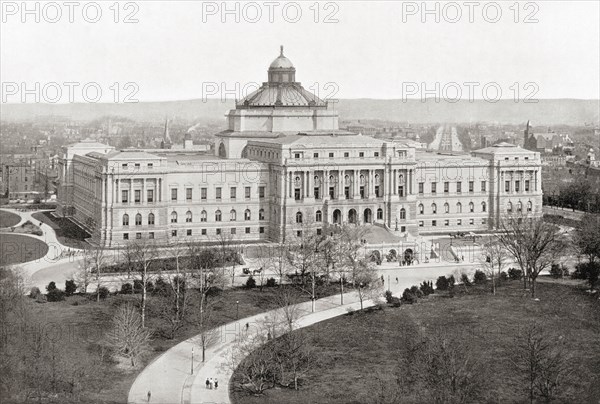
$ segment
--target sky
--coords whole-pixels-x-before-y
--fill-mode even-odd
[[[526,99],[565,98],[600,99],[600,1],[594,1],[478,2],[343,1],[327,2],[301,1],[214,2],[196,1],[73,2],[72,9],[63,2],[28,2],[25,11],[21,1],[2,1],[0,32],[0,76],[2,84],[2,102],[65,102],[95,99],[97,90],[102,102],[159,101],[223,97],[240,98],[267,79],[267,67],[279,54],[280,45],[284,45],[284,54],[295,64],[297,80],[322,98],[375,98],[379,99],[437,97],[450,99],[471,97],[476,99],[499,98]]]

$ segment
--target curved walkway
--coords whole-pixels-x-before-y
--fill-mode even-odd
[[[206,350],[206,363],[199,362],[200,345],[197,343],[199,336],[193,337],[171,348],[153,361],[138,375],[129,392],[128,403],[147,403],[147,392],[151,390],[152,402],[166,404],[230,403],[229,396],[229,383],[233,370],[230,364],[233,351],[237,343],[243,339],[264,338],[266,324],[271,323],[280,310],[273,310],[221,326],[217,330],[217,342]],[[385,288],[390,290],[395,294],[399,294],[406,288],[426,280],[432,280],[441,275],[447,275],[459,268],[467,272],[474,271],[473,265],[447,265],[403,267],[396,270],[389,269],[381,271],[382,275],[394,280]],[[297,305],[299,312],[303,314],[296,323],[296,328],[302,328],[361,308],[356,293],[346,293],[344,297],[344,305],[340,305],[340,295],[335,295],[317,300],[315,312],[311,313],[311,301]],[[219,390],[207,390],[204,384],[206,378],[217,378],[219,382]],[[374,305],[374,301],[363,301],[364,308]],[[194,361],[192,361],[192,350],[194,350]],[[249,324],[248,333],[245,325]]]

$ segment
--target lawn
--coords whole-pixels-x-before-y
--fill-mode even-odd
[[[540,284],[538,290],[540,301],[533,301],[523,292],[521,282],[513,281],[500,287],[496,296],[491,295],[487,289],[479,286],[458,287],[454,297],[434,294],[413,304],[338,317],[304,329],[310,337],[318,362],[301,381],[300,391],[281,387],[268,390],[262,396],[253,396],[241,391],[232,390],[232,402],[237,404],[374,403],[406,403],[428,402],[427,389],[415,390],[410,381],[409,359],[423,355],[421,346],[415,342],[430,337],[439,342],[446,339],[469,359],[468,368],[477,382],[480,394],[474,402],[502,403],[529,402],[525,386],[525,376],[514,369],[517,339],[533,322],[539,322],[550,342],[561,344],[571,358],[569,362],[573,368],[572,377],[564,382],[561,398],[555,402],[586,403],[597,402],[600,392],[600,300],[592,298],[579,286],[550,283]],[[405,375],[409,378],[395,378],[394,374]],[[403,393],[391,399],[394,391]],[[238,380],[238,374],[234,374],[233,380]],[[381,399],[380,392],[387,400]]]
[[[166,338],[162,330],[166,326],[157,313],[161,310],[158,298],[150,293],[147,311],[147,325],[153,336],[151,350],[135,368],[114,362],[100,346],[110,326],[112,316],[118,306],[130,302],[136,305],[140,300],[140,294],[113,294],[97,303],[93,296],[72,295],[62,302],[37,303],[32,299],[24,298],[30,313],[27,326],[12,327],[6,323],[7,341],[19,341],[13,345],[28,347],[36,341],[31,331],[40,330],[50,343],[49,350],[41,354],[28,350],[23,363],[23,373],[14,377],[37,377],[36,373],[51,369],[59,375],[59,380],[71,380],[75,377],[74,393],[42,401],[54,403],[125,403],[132,383],[139,372],[152,360],[170,347],[198,333],[192,325],[187,325],[172,339]],[[263,288],[264,290],[239,288],[218,292],[209,298],[217,301],[214,325],[218,325],[275,308],[274,298],[280,287]],[[35,367],[30,374],[27,370],[37,360],[35,354],[43,356],[43,366]],[[28,401],[21,396],[4,396],[8,403]],[[322,296],[337,292],[337,288],[333,286],[320,291]],[[300,301],[308,301],[308,296],[297,291]],[[65,285],[56,285],[61,289]]]
[[[17,264],[35,260],[45,256],[48,251],[48,247],[44,242],[32,237],[25,236],[9,233],[0,233],[0,265],[6,265]]]
[[[3,228],[12,227],[19,223],[20,221],[21,220],[19,216],[11,212],[3,211],[0,210],[0,228]]]
[[[84,240],[92,236],[88,233],[68,218],[60,217],[54,217],[51,212],[39,212],[31,214],[33,218],[46,224],[54,229],[60,243],[69,247],[82,249],[90,245]]]

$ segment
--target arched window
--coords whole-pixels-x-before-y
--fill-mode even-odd
[[[265,217],[264,214],[264,209],[260,209],[259,212],[259,220],[265,220],[264,217]]]
[[[317,222],[321,222],[322,220],[322,212],[319,210],[317,210],[315,216],[315,221]]]
[[[192,213],[191,211],[187,211],[186,216],[186,222],[188,223],[192,222]]]
[[[420,204],[418,208],[419,210],[419,214],[423,215],[424,213],[424,205],[422,204]]]
[[[471,202],[469,204],[469,210],[472,214],[474,211],[474,204],[475,203]]]
[[[204,209],[201,213],[200,217],[200,221],[202,222],[206,222],[207,220],[207,213]]]
[[[432,211],[433,214],[437,214],[437,205],[434,203],[431,205]]]
[[[400,174],[399,177],[399,183],[402,184],[404,183],[404,175]]]
[[[222,219],[222,214],[220,210],[217,210],[215,213],[215,221],[220,222]]]
[[[379,208],[378,207],[377,214],[377,219],[379,220],[383,220],[383,209]]]
[[[507,207],[507,212],[510,213],[511,213],[513,208],[512,203],[513,202],[508,202]]]
[[[235,221],[236,219],[236,212],[233,208],[230,212],[230,221]]]
[[[450,204],[446,203],[444,205],[444,211],[445,213],[449,213],[449,205]]]
[[[482,212],[486,212],[487,211],[487,207],[486,202],[482,202]]]
[[[171,214],[171,223],[177,223],[177,214],[174,210]]]
[[[532,202],[530,201],[528,201],[527,206],[527,212],[532,212]]]
[[[135,225],[137,226],[141,226],[142,224],[142,215],[138,213],[137,215],[136,213],[135,220]]]
[[[522,203],[519,201],[517,205],[517,210],[518,212],[522,212]]]
[[[302,223],[303,216],[301,212],[297,212],[296,215],[296,223]]]
[[[401,220],[405,220],[406,218],[406,210],[403,208],[401,208],[400,211],[400,218]]]
[[[124,226],[128,226],[129,224],[129,218],[128,214],[124,214],[122,220],[123,227]]]
[[[457,204],[457,213],[462,213],[462,205],[459,201]]]
[[[148,216],[148,225],[154,225],[155,223],[155,217],[153,213],[150,213]]]
[[[244,213],[244,220],[248,221],[251,220],[251,211],[248,209],[246,209]]]

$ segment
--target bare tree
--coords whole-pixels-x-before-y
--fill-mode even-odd
[[[135,366],[137,359],[145,352],[149,349],[150,333],[144,326],[140,315],[133,306],[128,304],[118,308],[112,320],[112,327],[106,338],[106,342],[115,354],[128,358],[131,362],[131,366]]]
[[[344,280],[349,276],[350,280],[356,285],[356,269],[362,259],[360,251],[362,247],[361,241],[364,237],[366,231],[365,227],[350,225],[342,225],[337,233],[333,231],[328,234],[332,238],[333,246],[330,260],[333,266],[333,271],[338,274],[340,285],[340,294],[341,304],[344,304],[343,298],[344,294]]]
[[[86,294],[88,286],[93,282],[96,287],[96,300],[100,302],[100,289],[102,286],[102,276],[105,268],[110,262],[109,257],[103,247],[93,247],[91,246],[83,250],[83,257],[79,264],[79,268],[74,277],[76,282],[80,285],[80,289]]]
[[[496,278],[509,262],[509,254],[504,245],[496,241],[491,241],[482,246],[481,263],[486,273],[492,279],[492,293],[496,295]]]
[[[366,259],[361,259],[356,261],[350,271],[352,282],[358,294],[361,310],[363,310],[363,304],[365,300],[380,298],[383,296],[383,285],[378,273],[377,269],[373,263]]]
[[[135,240],[130,243],[132,257],[135,264],[134,267],[140,277],[141,285],[142,286],[140,308],[141,321],[142,327],[145,327],[145,323],[147,299],[148,284],[153,275],[152,271],[152,267],[155,263],[158,254],[156,245],[152,242],[143,239],[141,240]]]
[[[539,274],[544,270],[550,268],[555,261],[560,258],[561,254],[565,251],[566,243],[559,227],[553,224],[545,222],[540,218],[533,218],[511,217],[501,223],[501,232],[499,236],[499,241],[508,252],[517,262],[530,282],[531,296],[535,299],[535,292],[536,280]]]

